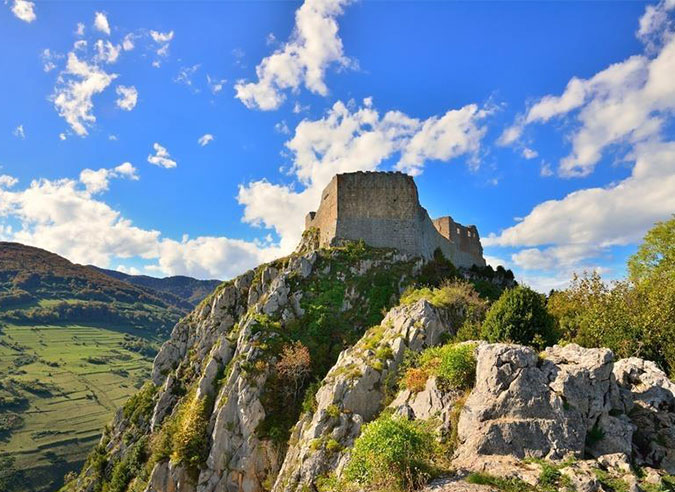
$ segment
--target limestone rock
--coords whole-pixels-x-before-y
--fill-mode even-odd
[[[345,452],[326,448],[325,443],[330,439],[337,442],[340,449],[349,449],[360,432],[362,424],[375,418],[383,406],[388,377],[394,373],[403,359],[405,350],[419,351],[439,343],[443,334],[449,333],[455,328],[445,321],[443,314],[424,299],[412,305],[395,308],[387,314],[379,329],[365,335],[357,345],[341,353],[334,367],[330,370],[316,396],[317,408],[311,417],[307,416],[296,425],[292,441],[273,489],[278,492],[299,490],[306,485],[313,484],[321,474],[340,468],[344,465],[348,456]],[[412,402],[419,412],[424,413],[425,407],[420,398],[420,403]],[[385,360],[378,360],[376,353],[387,353]],[[429,398],[433,391],[430,387]]]
[[[515,345],[494,344],[478,347],[478,355],[476,384],[461,413],[458,428],[460,445],[456,462],[460,466],[471,467],[479,455],[511,455],[519,458],[532,457],[559,460],[568,455],[583,456],[589,432],[598,425],[611,423],[605,431],[607,439],[599,452],[608,453],[623,452],[630,455],[633,425],[627,420],[611,417],[610,388],[614,383],[612,376],[612,352],[602,349],[584,349],[574,344],[551,347],[542,354],[542,358],[531,348]]]

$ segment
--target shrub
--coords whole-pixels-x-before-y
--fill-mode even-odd
[[[276,370],[279,377],[284,386],[285,391],[294,401],[298,399],[299,395],[312,371],[310,353],[308,348],[297,340],[295,343],[286,345],[283,349],[282,353],[276,365]]]
[[[183,463],[192,476],[196,477],[200,466],[206,461],[208,450],[208,436],[207,431],[209,411],[212,405],[210,398],[197,398],[194,389],[186,396],[186,400],[179,410],[173,428],[174,433],[171,437],[171,460],[175,463]]]
[[[441,354],[438,370],[438,377],[440,382],[444,385],[452,389],[467,389],[473,387],[475,381],[476,371],[475,344],[468,343],[446,346]]]
[[[421,353],[417,362],[417,367],[412,367],[407,370],[404,376],[404,385],[411,391],[418,392],[423,390],[429,377],[436,376],[440,385],[443,389],[454,390],[460,390],[472,388],[475,382],[476,361],[474,353],[476,344],[466,343],[461,344],[450,344],[440,347],[432,347]]]
[[[539,348],[555,343],[556,339],[554,327],[554,318],[547,312],[544,297],[527,287],[518,286],[504,292],[488,311],[481,330],[481,337],[491,342],[506,342],[533,345]]]
[[[434,449],[434,435],[420,421],[410,421],[385,414],[365,426],[362,434],[355,442],[349,463],[345,469],[345,477],[364,486],[379,490],[385,489],[411,490],[423,484],[427,478]]]

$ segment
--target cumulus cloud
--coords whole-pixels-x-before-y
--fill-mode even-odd
[[[93,97],[102,92],[110,85],[117,75],[107,73],[97,65],[78,58],[76,52],[68,52],[66,69],[59,76],[55,90],[52,96],[52,100],[57,111],[66,121],[77,135],[85,137],[88,133],[87,127],[95,123],[96,119],[93,113]]]
[[[156,54],[161,57],[167,57],[169,53],[170,43],[175,35],[173,30],[164,33],[157,31],[151,30],[150,35],[154,42],[160,46],[156,49]],[[158,67],[160,62],[156,59],[153,65]]]
[[[257,82],[240,81],[235,85],[236,97],[249,108],[264,110],[272,110],[278,108],[285,99],[284,90],[296,90],[301,86],[316,94],[325,95],[329,92],[324,80],[325,72],[330,65],[341,67],[348,67],[353,63],[344,55],[342,41],[338,35],[337,17],[342,14],[344,8],[352,0],[306,0],[296,12],[294,30],[289,40],[272,54],[264,58],[256,67]]]
[[[640,23],[640,35],[656,35],[656,30],[660,28],[659,37],[663,42],[653,57],[648,54],[636,55],[608,67],[588,79],[572,78],[561,95],[548,95],[538,100],[501,135],[499,144],[512,144],[518,139],[527,126],[536,123],[546,123],[555,118],[570,117],[574,123],[568,138],[571,142],[571,152],[560,161],[559,174],[563,176],[585,176],[593,172],[596,165],[611,146],[622,145],[631,146],[658,138],[675,110],[675,86],[672,81],[675,70],[675,35],[671,29],[671,23],[665,21],[672,12],[674,3],[670,0],[648,7]]]
[[[107,35],[111,34],[110,26],[106,15],[102,12],[96,12],[94,20],[94,28],[98,31],[103,33]]]
[[[386,160],[399,156],[397,168],[418,172],[422,172],[424,159],[431,158],[445,161],[477,151],[480,139],[484,131],[480,126],[480,120],[485,117],[485,112],[471,104],[459,110],[449,110],[444,116],[420,120],[392,110],[381,116],[373,106],[371,99],[367,98],[361,107],[350,109],[350,105],[338,102],[319,120],[304,120],[296,127],[294,136],[285,144],[293,159],[291,170],[299,186],[274,184],[266,180],[254,181],[240,187],[237,199],[244,207],[244,222],[263,227],[274,229],[279,236],[281,251],[288,252],[294,248],[304,227],[304,215],[318,206],[321,191],[336,173],[376,170]]]
[[[155,154],[148,154],[147,161],[152,164],[169,169],[170,168],[175,168],[177,165],[176,161],[172,159],[167,149],[158,143],[154,143],[153,147],[155,151]]]
[[[85,24],[81,22],[78,22],[76,27],[75,34],[75,35],[80,37],[85,35]]]
[[[522,154],[524,158],[529,160],[535,158],[539,155],[537,151],[529,148],[528,147],[524,147],[522,151]]]
[[[121,48],[121,45],[113,45],[110,41],[106,41],[98,39],[95,44],[96,54],[94,58],[97,62],[98,61],[110,64],[114,63],[118,60]]]
[[[207,145],[212,141],[214,140],[214,136],[211,134],[206,133],[198,139],[198,144],[203,147]]]
[[[36,15],[34,9],[35,3],[30,1],[24,0],[14,0],[11,9],[12,13],[19,19],[25,22],[30,23],[36,20]]]
[[[222,91],[224,84],[228,81],[225,79],[219,79],[213,78],[208,74],[206,75],[207,83],[209,89],[214,95]]]
[[[0,175],[0,188],[10,188],[14,186],[18,183],[18,179],[15,178],[9,175]]]
[[[113,178],[123,178],[133,180],[138,180],[137,170],[129,161],[110,169],[102,168],[98,170],[86,169],[80,172],[79,180],[85,187],[86,191],[93,195],[108,190],[109,180]]]
[[[194,65],[185,67],[181,67],[176,77],[174,78],[174,82],[188,86],[192,86],[193,83],[192,78],[199,69],[201,65],[199,63]]]
[[[159,232],[140,229],[105,203],[93,197],[92,193],[79,180],[71,179],[47,180],[33,180],[27,188],[14,191],[0,189],[0,220],[10,217],[21,224],[12,234],[11,240],[48,249],[79,263],[92,263],[107,267],[112,257],[128,258],[135,256],[146,258],[156,257]]]
[[[130,258],[139,258],[148,263],[145,270],[162,275],[188,275],[200,278],[229,278],[280,255],[278,248],[269,243],[210,236],[190,238],[186,235],[179,241],[162,236],[157,230],[139,228],[102,200],[100,195],[107,189],[111,178],[137,179],[136,170],[129,162],[110,169],[83,170],[78,179],[34,180],[24,189],[8,190],[17,184],[16,178],[6,175],[0,176],[0,237],[4,240],[16,241],[43,248],[64,256],[72,261],[112,268],[118,261]],[[9,219],[19,225],[15,228],[3,222]]]
[[[13,135],[18,138],[23,139],[25,139],[25,133],[24,128],[22,124],[21,124],[17,126],[13,132]]]
[[[124,51],[129,51],[133,50],[135,46],[134,39],[134,35],[132,34],[127,34],[123,39],[122,43],[122,47]]]
[[[604,188],[590,188],[576,191],[559,200],[549,200],[538,205],[520,222],[497,235],[493,234],[483,238],[483,245],[488,246],[529,247],[512,255],[513,262],[524,269],[555,269],[567,265],[580,265],[584,259],[596,257],[608,251],[610,247],[637,243],[656,221],[667,219],[675,208],[675,142],[650,142],[637,145],[633,152],[635,163],[630,176],[622,181]]]
[[[116,88],[116,92],[118,96],[116,101],[116,105],[120,108],[124,110],[129,111],[133,110],[137,103],[138,95],[137,89],[133,86],[123,86],[121,85]]]

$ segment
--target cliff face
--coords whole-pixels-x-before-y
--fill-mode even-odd
[[[430,490],[479,490],[482,486],[461,482],[468,472],[488,472],[525,485],[520,490],[538,492],[544,472],[551,473],[561,490],[618,492],[617,484],[660,483],[662,475],[675,472],[675,386],[654,364],[637,359],[616,360],[609,349],[586,349],[573,345],[551,347],[539,354],[525,346],[477,342],[467,346],[475,365],[475,384],[468,390],[452,388],[433,375],[416,385],[402,382],[422,351],[443,345],[466,323],[476,320],[484,302],[460,289],[448,290],[441,300],[431,294],[408,298],[396,306],[402,288],[428,273],[429,264],[394,251],[369,249],[357,244],[317,251],[309,240],[292,256],[255,269],[221,286],[176,327],[156,358],[151,381],[121,409],[79,476],[63,489],[68,491],[139,492],[293,492],[343,490],[342,482],[365,424],[388,415],[433,427],[444,469],[452,478],[431,482]],[[641,477],[632,472],[635,465],[641,466]]]
[[[391,250],[374,250],[355,243],[341,248],[307,251],[255,269],[221,286],[188,316],[179,322],[155,359],[152,380],[121,409],[79,477],[66,486],[65,490],[115,490],[207,492],[231,490],[262,491],[271,487],[284,460],[289,433],[300,415],[303,397],[312,381],[321,379],[333,365],[341,351],[356,342],[368,327],[379,324],[383,316],[383,310],[393,305],[404,287],[416,279],[422,270],[423,261]],[[299,359],[298,375],[289,374],[278,365],[285,353]],[[298,343],[309,353],[297,351]],[[311,362],[302,366],[303,356]],[[125,485],[115,489],[110,483]]]

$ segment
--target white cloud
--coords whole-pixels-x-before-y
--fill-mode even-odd
[[[10,188],[14,186],[18,183],[18,179],[9,175],[0,175],[0,188]]]
[[[286,135],[290,134],[290,130],[285,120],[282,120],[282,121],[275,124],[274,128],[276,132],[282,134]]]
[[[102,168],[96,171],[89,169],[85,169],[80,173],[79,180],[85,187],[86,191],[93,195],[108,190],[109,182],[110,178],[124,178],[132,180],[138,180],[137,170],[131,163],[126,162],[111,169]]]
[[[135,86],[123,86],[121,85],[116,88],[116,92],[119,97],[118,97],[116,101],[116,105],[120,108],[124,110],[129,111],[133,110],[137,103],[138,93]]]
[[[537,151],[529,148],[528,147],[524,147],[522,151],[522,154],[524,158],[529,160],[535,158],[539,155]]]
[[[65,133],[61,133],[59,134],[59,138],[61,141],[65,141],[67,139],[67,135]]]
[[[75,34],[77,36],[84,36],[85,32],[85,24],[81,22],[78,22],[76,27]]]
[[[657,8],[660,16],[668,16],[675,3],[671,0],[659,3],[657,7],[650,6],[641,20],[640,34],[656,35],[655,28],[666,29],[657,33],[662,42],[653,58],[647,55],[636,55],[612,65],[587,79],[572,78],[560,96],[548,95],[535,102],[524,115],[519,117],[513,125],[505,130],[498,142],[508,144],[515,142],[527,126],[534,123],[546,123],[555,118],[567,117],[574,121],[571,132],[567,137],[571,142],[571,152],[560,161],[559,172],[562,176],[585,176],[591,173],[610,146],[623,145],[633,146],[639,143],[659,138],[667,122],[675,110],[675,85],[672,80],[675,69],[675,35],[669,22],[654,20]]]
[[[95,44],[96,52],[95,58],[94,56],[95,61],[99,61],[110,64],[114,63],[118,60],[121,48],[120,45],[114,45],[109,41],[105,41],[98,39]]]
[[[132,34],[127,34],[123,39],[122,43],[122,47],[124,51],[129,51],[133,50],[135,46],[134,41],[134,35]]]
[[[457,110],[450,110],[441,117],[432,117],[424,121],[422,126],[406,145],[397,168],[398,169],[413,175],[419,174],[424,166],[426,160],[431,159],[447,161],[463,154],[473,154],[479,150],[481,140],[486,132],[486,128],[480,126],[480,121],[489,114],[486,110],[479,109],[477,105],[471,104]]]
[[[150,34],[154,42],[160,45],[156,52],[157,55],[161,57],[167,57],[169,52],[170,43],[174,36],[174,30],[164,33],[152,30],[151,29]],[[153,64],[157,69],[160,63],[157,59]]]
[[[207,80],[207,84],[210,90],[214,95],[222,91],[224,84],[228,81],[225,79],[216,79],[207,74],[206,76]]]
[[[43,64],[43,72],[49,72],[56,68],[55,60],[62,59],[64,55],[53,53],[49,48],[45,48],[42,52],[40,56],[42,60]]]
[[[42,179],[32,181],[29,187],[22,190],[10,191],[0,189],[0,220],[4,217],[12,217],[20,223],[20,227],[12,233],[11,240],[48,249],[79,263],[92,263],[102,266],[108,266],[112,257],[128,258],[134,256],[148,258],[157,257],[157,242],[160,232],[144,230],[136,227],[119,213],[103,202],[94,198],[91,193],[77,180],[70,179],[48,180]]]
[[[192,78],[199,69],[201,65],[200,64],[196,64],[191,66],[185,67],[181,67],[178,74],[174,79],[174,82],[188,86],[192,86]]]
[[[35,3],[30,1],[24,0],[14,0],[11,10],[14,15],[21,20],[30,23],[36,20],[36,15],[34,9]]]
[[[17,126],[13,132],[13,135],[18,138],[23,139],[25,139],[25,133],[24,128],[22,124],[21,124]]]
[[[9,191],[9,187],[16,185],[16,179],[10,176],[0,176],[0,238],[48,249],[78,263],[112,267],[120,260],[139,258],[146,262],[144,270],[164,275],[188,275],[203,278],[229,278],[257,265],[279,256],[280,252],[273,244],[219,237],[184,237],[179,241],[162,237],[159,231],[137,228],[130,220],[101,200],[100,193],[107,188],[111,177],[135,179],[135,170],[131,164],[125,163],[112,169],[84,170],[80,175],[80,179],[36,180],[24,189]],[[8,218],[19,223],[16,229],[2,222]]]
[[[554,172],[550,164],[544,162],[544,163],[541,164],[540,172],[540,176],[545,177],[550,177],[554,175]]]
[[[154,41],[159,44],[163,44],[169,42],[173,39],[174,35],[174,31],[173,30],[169,32],[164,33],[152,30],[150,32],[151,37]]]
[[[244,222],[274,229],[280,237],[281,251],[288,252],[294,248],[304,227],[304,215],[318,206],[321,191],[336,173],[375,170],[387,159],[399,155],[398,167],[422,172],[424,158],[447,160],[477,151],[473,136],[483,135],[477,121],[485,115],[472,105],[456,111],[451,110],[441,117],[433,117],[421,121],[396,111],[390,111],[380,116],[368,98],[361,107],[352,109],[341,102],[336,102],[323,118],[314,121],[304,120],[296,127],[294,135],[285,145],[293,157],[292,173],[300,186],[300,191],[293,185],[277,185],[265,180],[255,181],[240,187],[237,199],[244,207]],[[471,114],[476,121],[474,126],[469,123]],[[472,138],[466,138],[467,128]]]
[[[306,0],[296,12],[294,30],[288,42],[272,54],[264,58],[256,68],[257,82],[240,81],[235,85],[236,95],[247,107],[265,110],[277,109],[285,99],[284,91],[288,89],[297,90],[302,84],[311,92],[325,96],[329,92],[324,81],[325,70],[332,64],[342,67],[348,67],[353,63],[344,55],[342,41],[338,35],[337,17],[342,14],[344,8],[352,0]]]
[[[198,144],[203,147],[207,145],[212,141],[214,140],[214,136],[211,134],[206,133],[198,139]]]
[[[107,17],[104,13],[100,12],[96,12],[94,22],[94,28],[99,31],[107,35],[111,34],[110,26]]]
[[[69,52],[66,69],[60,74],[57,83],[52,99],[59,115],[63,117],[77,135],[85,137],[88,133],[87,127],[94,123],[96,119],[92,112],[93,108],[93,96],[102,92],[108,87],[117,76],[116,74],[109,74],[95,64],[91,64],[84,60],[80,60],[74,52]]]
[[[564,265],[578,264],[586,258],[596,257],[611,247],[637,243],[656,221],[667,219],[675,208],[675,142],[651,142],[637,145],[633,152],[635,163],[631,176],[617,183],[604,188],[590,188],[576,191],[559,200],[550,200],[539,204],[520,222],[496,235],[492,234],[482,239],[485,246],[530,247],[513,255],[513,261],[525,269],[554,269]]]
[[[155,151],[155,155],[149,154],[147,158],[148,162],[155,165],[166,168],[175,168],[177,165],[176,161],[172,159],[167,149],[158,143],[154,143],[153,147]]]
[[[305,112],[309,110],[309,106],[308,105],[304,106],[298,102],[296,101],[294,104],[292,111],[293,113],[298,114],[302,112]]]
[[[191,275],[200,278],[231,277],[257,265],[280,256],[279,250],[273,247],[265,247],[257,243],[223,237],[200,237],[192,239],[185,237],[180,242],[168,239],[161,241],[159,248],[158,270],[175,275]]]

